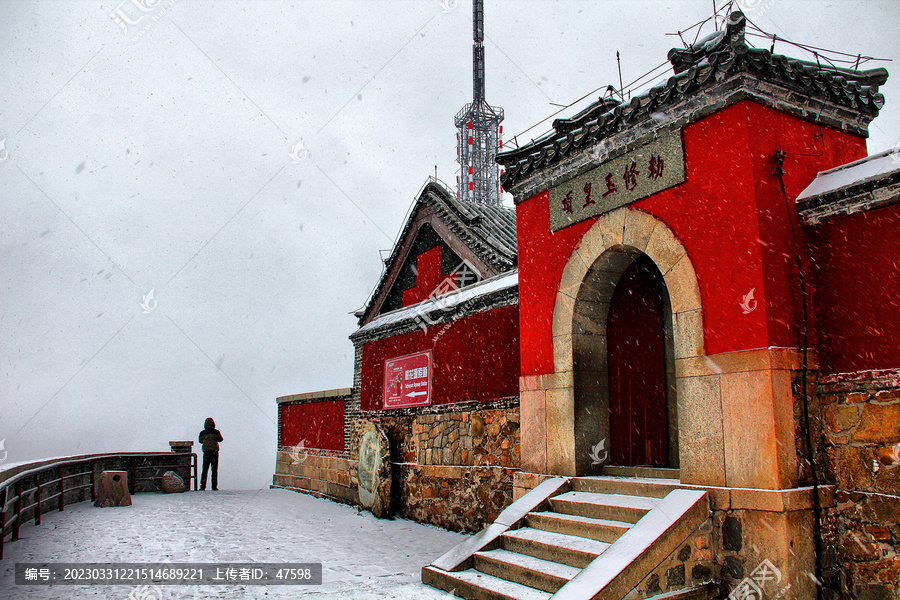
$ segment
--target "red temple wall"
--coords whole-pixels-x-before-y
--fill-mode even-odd
[[[453,322],[438,324],[426,329],[368,342],[362,347],[360,398],[362,410],[377,410],[383,408],[383,390],[385,360],[431,349],[432,353],[432,406],[470,400],[488,400],[516,396],[519,392],[519,306],[513,305],[470,315]]]
[[[789,347],[798,345],[799,291],[794,240],[777,177],[773,177],[775,150],[821,156],[787,155],[784,178],[788,198],[795,198],[819,171],[866,156],[864,138],[823,127],[824,142],[817,137],[819,126],[749,101],[742,101],[683,128],[686,182],[630,205],[664,221],[685,247],[698,276],[702,301],[706,354],[712,354],[773,346]],[[555,232],[549,231],[549,195],[545,191],[517,204],[520,289],[522,376],[553,372],[551,325],[556,293],[565,264],[581,238],[597,218],[590,219]],[[740,302],[752,289],[758,304],[754,311],[745,315]],[[802,228],[794,222],[801,248],[804,244]]]
[[[403,292],[403,303],[404,307],[426,300],[430,295],[440,284],[443,277],[441,273],[441,262],[442,248],[438,246],[419,254],[416,258],[417,270],[416,285]]]
[[[830,220],[811,228],[810,234],[815,260],[814,278],[815,288],[814,300],[816,321],[821,333],[818,354],[822,372],[836,373],[895,368],[900,367],[900,253],[897,248],[900,225],[900,206],[894,205],[872,211]]]
[[[281,406],[281,446],[298,446],[302,441],[305,448],[311,448],[344,451],[344,404],[343,400],[333,400],[301,404],[288,404]]]

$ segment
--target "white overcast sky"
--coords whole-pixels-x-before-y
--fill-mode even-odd
[[[471,97],[471,0],[240,1],[142,0],[156,9],[126,32],[110,16],[119,6],[132,21],[140,14],[131,2],[1,0],[0,11],[0,238],[2,249],[0,304],[0,457],[7,463],[58,455],[108,451],[168,450],[168,440],[195,439],[206,416],[214,416],[223,434],[221,476],[224,487],[261,487],[270,483],[276,455],[276,396],[352,385],[353,347],[347,338],[357,324],[351,313],[363,305],[381,273],[380,251],[389,249],[413,200],[437,165],[440,180],[455,182],[455,114]],[[625,83],[661,64],[679,37],[667,35],[710,16],[713,1],[486,0],[487,98],[505,109],[504,138],[524,131],[588,92],[618,81],[615,53],[620,50]],[[746,0],[747,15],[763,29],[798,42],[900,61],[897,27],[900,2]],[[900,143],[900,76],[883,87],[887,105],[871,127],[870,154]],[[801,51],[779,43],[775,51],[805,58]],[[536,137],[548,128],[549,120],[518,139]]]

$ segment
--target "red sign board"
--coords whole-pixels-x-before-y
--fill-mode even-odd
[[[396,408],[429,405],[431,400],[431,371],[432,367],[431,350],[385,360],[384,397],[384,408]]]

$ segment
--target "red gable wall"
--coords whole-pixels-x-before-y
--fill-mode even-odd
[[[403,303],[404,307],[423,301],[437,288],[443,278],[441,271],[442,248],[437,246],[416,256],[416,283],[414,287],[403,291]]]

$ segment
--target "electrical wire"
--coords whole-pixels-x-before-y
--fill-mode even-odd
[[[802,319],[801,340],[802,361],[801,376],[801,393],[804,423],[804,438],[810,470],[813,493],[814,541],[815,554],[814,558],[817,599],[822,600],[824,596],[824,587],[822,575],[823,538],[822,529],[822,510],[820,494],[820,483],[815,463],[815,454],[813,450],[807,384],[808,386],[809,359],[808,296],[801,256],[800,246],[784,181],[785,171],[783,167],[786,153],[778,149],[775,154],[776,167],[773,174],[777,177],[781,193],[783,197],[794,244],[801,296]]]
[[[850,64],[863,60],[866,62],[871,61],[892,62],[892,59],[871,57],[867,55],[853,54],[831,49],[795,42],[765,31],[749,18],[745,16],[746,20],[752,27],[755,32],[751,30],[746,34],[756,37],[762,37],[768,39],[776,40],[801,49],[815,56],[819,56],[825,60],[832,64],[839,62]],[[848,57],[849,59],[841,59],[836,57],[839,56]],[[835,55],[833,58],[827,55]]]
[[[523,136],[543,123],[555,117],[562,112],[581,102],[587,98],[595,94],[601,90],[609,89],[609,86],[602,86],[595,89],[572,102],[563,106],[552,114],[512,137],[516,137]],[[620,96],[626,92],[630,94],[634,90],[632,87],[661,68],[670,66],[669,62],[665,61],[626,85],[621,91],[615,89],[615,93]],[[666,73],[662,73],[657,75],[650,80],[639,84],[642,86],[652,83],[662,77]],[[540,134],[538,138],[554,132],[552,128]]]
[[[771,40],[773,50],[775,42],[781,42],[798,48],[813,55],[817,63],[822,69],[821,60],[826,61],[833,70],[840,72],[847,70],[836,63],[861,65],[870,61],[891,62],[892,59],[871,57],[867,55],[853,54],[795,42],[765,31],[745,15],[745,19],[751,27],[745,32],[746,36]],[[678,35],[686,49],[688,46],[682,35],[697,28],[692,45],[697,43],[704,25],[712,21],[718,26],[717,17],[722,14],[730,14],[735,2],[731,0],[708,17],[688,27],[666,35]],[[622,99],[626,93],[630,95],[640,87],[654,82],[660,78],[662,74],[657,75],[648,81],[642,81],[660,69],[669,66],[669,61],[665,61],[618,90],[613,91]],[[605,86],[600,86],[556,111],[513,137],[515,139],[522,136],[580,102],[602,90]],[[555,130],[549,129],[540,134],[538,138],[551,134]],[[849,58],[836,58],[840,56]]]

